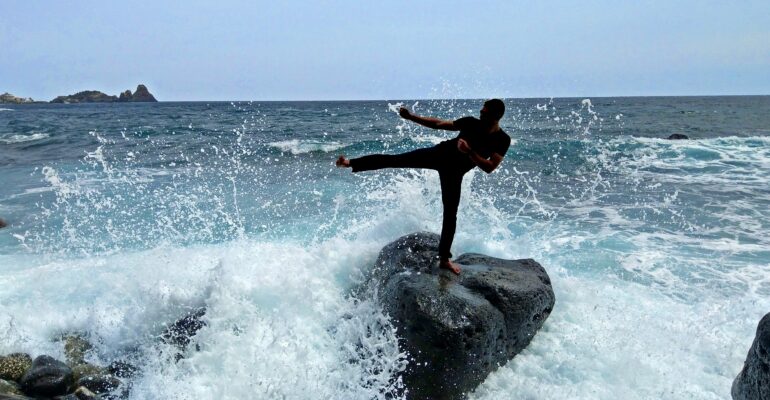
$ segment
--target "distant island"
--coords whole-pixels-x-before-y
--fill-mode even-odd
[[[71,95],[59,96],[49,102],[54,103],[70,104],[79,103],[102,103],[125,102],[158,102],[155,98],[149,91],[145,85],[139,84],[133,93],[129,90],[124,91],[118,96],[108,95],[100,91],[92,90],[82,91]],[[31,98],[23,98],[15,96],[9,93],[0,94],[0,104],[20,104],[45,103],[40,101],[35,101]]]

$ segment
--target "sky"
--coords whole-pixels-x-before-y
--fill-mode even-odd
[[[83,90],[97,90],[116,95],[143,82],[160,101],[277,100],[335,100],[455,98],[770,94],[770,1],[740,1],[683,0],[671,1],[501,1],[403,0],[275,1],[50,1],[0,0],[0,91],[44,101]]]

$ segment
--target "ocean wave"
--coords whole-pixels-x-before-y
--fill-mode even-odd
[[[330,152],[346,146],[338,142],[326,142],[318,140],[305,140],[293,139],[291,140],[272,142],[268,144],[269,146],[280,150],[284,152],[289,152],[294,155],[320,151],[321,152]]]
[[[33,141],[44,139],[50,137],[50,135],[45,133],[35,133],[30,135],[23,135],[19,134],[10,136],[5,138],[0,138],[0,142],[8,144],[20,143],[24,142]]]
[[[0,108],[0,111],[14,111],[13,109],[5,108]]]

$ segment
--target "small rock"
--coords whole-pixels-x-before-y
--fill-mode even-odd
[[[15,381],[19,381],[24,374],[32,365],[32,359],[28,354],[20,353],[16,353],[6,356],[0,356],[0,379]]]
[[[95,375],[108,374],[108,370],[105,368],[90,364],[86,363],[72,367],[74,381],[77,381],[83,377],[91,375]]]
[[[202,327],[206,326],[206,324],[201,318],[206,314],[206,307],[200,307],[178,320],[166,329],[161,336],[162,342],[173,345],[182,350],[186,349],[193,337]]]
[[[35,396],[54,396],[66,394],[67,390],[74,382],[71,368],[64,363],[46,355],[42,355],[34,359],[31,368],[25,373],[20,382],[23,392],[28,395]]]
[[[67,362],[70,366],[77,366],[75,365],[85,364],[85,356],[88,351],[92,349],[92,345],[82,336],[78,334],[68,334],[63,338],[65,355]]]
[[[3,228],[7,226],[7,224],[1,217],[0,219],[0,228]]]
[[[139,368],[127,362],[119,360],[115,360],[107,368],[108,372],[120,378],[133,378]]]
[[[22,395],[21,387],[16,382],[0,379],[0,395],[9,394]]]
[[[686,135],[676,133],[678,134],[673,134],[668,137],[667,139],[670,140],[685,140],[690,138]]]
[[[84,387],[98,394],[110,392],[118,388],[122,382],[118,379],[111,375],[105,374],[93,375],[85,376],[78,380],[76,385]]]
[[[98,399],[98,396],[87,388],[82,386],[81,386],[73,393],[77,398],[79,400],[94,400]]]

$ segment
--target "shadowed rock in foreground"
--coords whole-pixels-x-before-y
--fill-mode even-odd
[[[377,289],[378,298],[398,329],[400,347],[409,354],[410,362],[403,376],[410,399],[462,399],[479,385],[494,370],[507,362],[526,347],[549,315],[554,305],[554,295],[548,275],[541,265],[532,260],[505,260],[478,254],[464,254],[455,260],[463,268],[460,276],[438,269],[437,262],[438,235],[430,233],[415,233],[400,238],[382,249],[372,273],[370,284]]]
[[[757,329],[755,339],[749,351],[742,370],[733,382],[732,389],[732,398],[735,400],[765,400],[770,399],[770,313],[768,313],[760,321]]]

